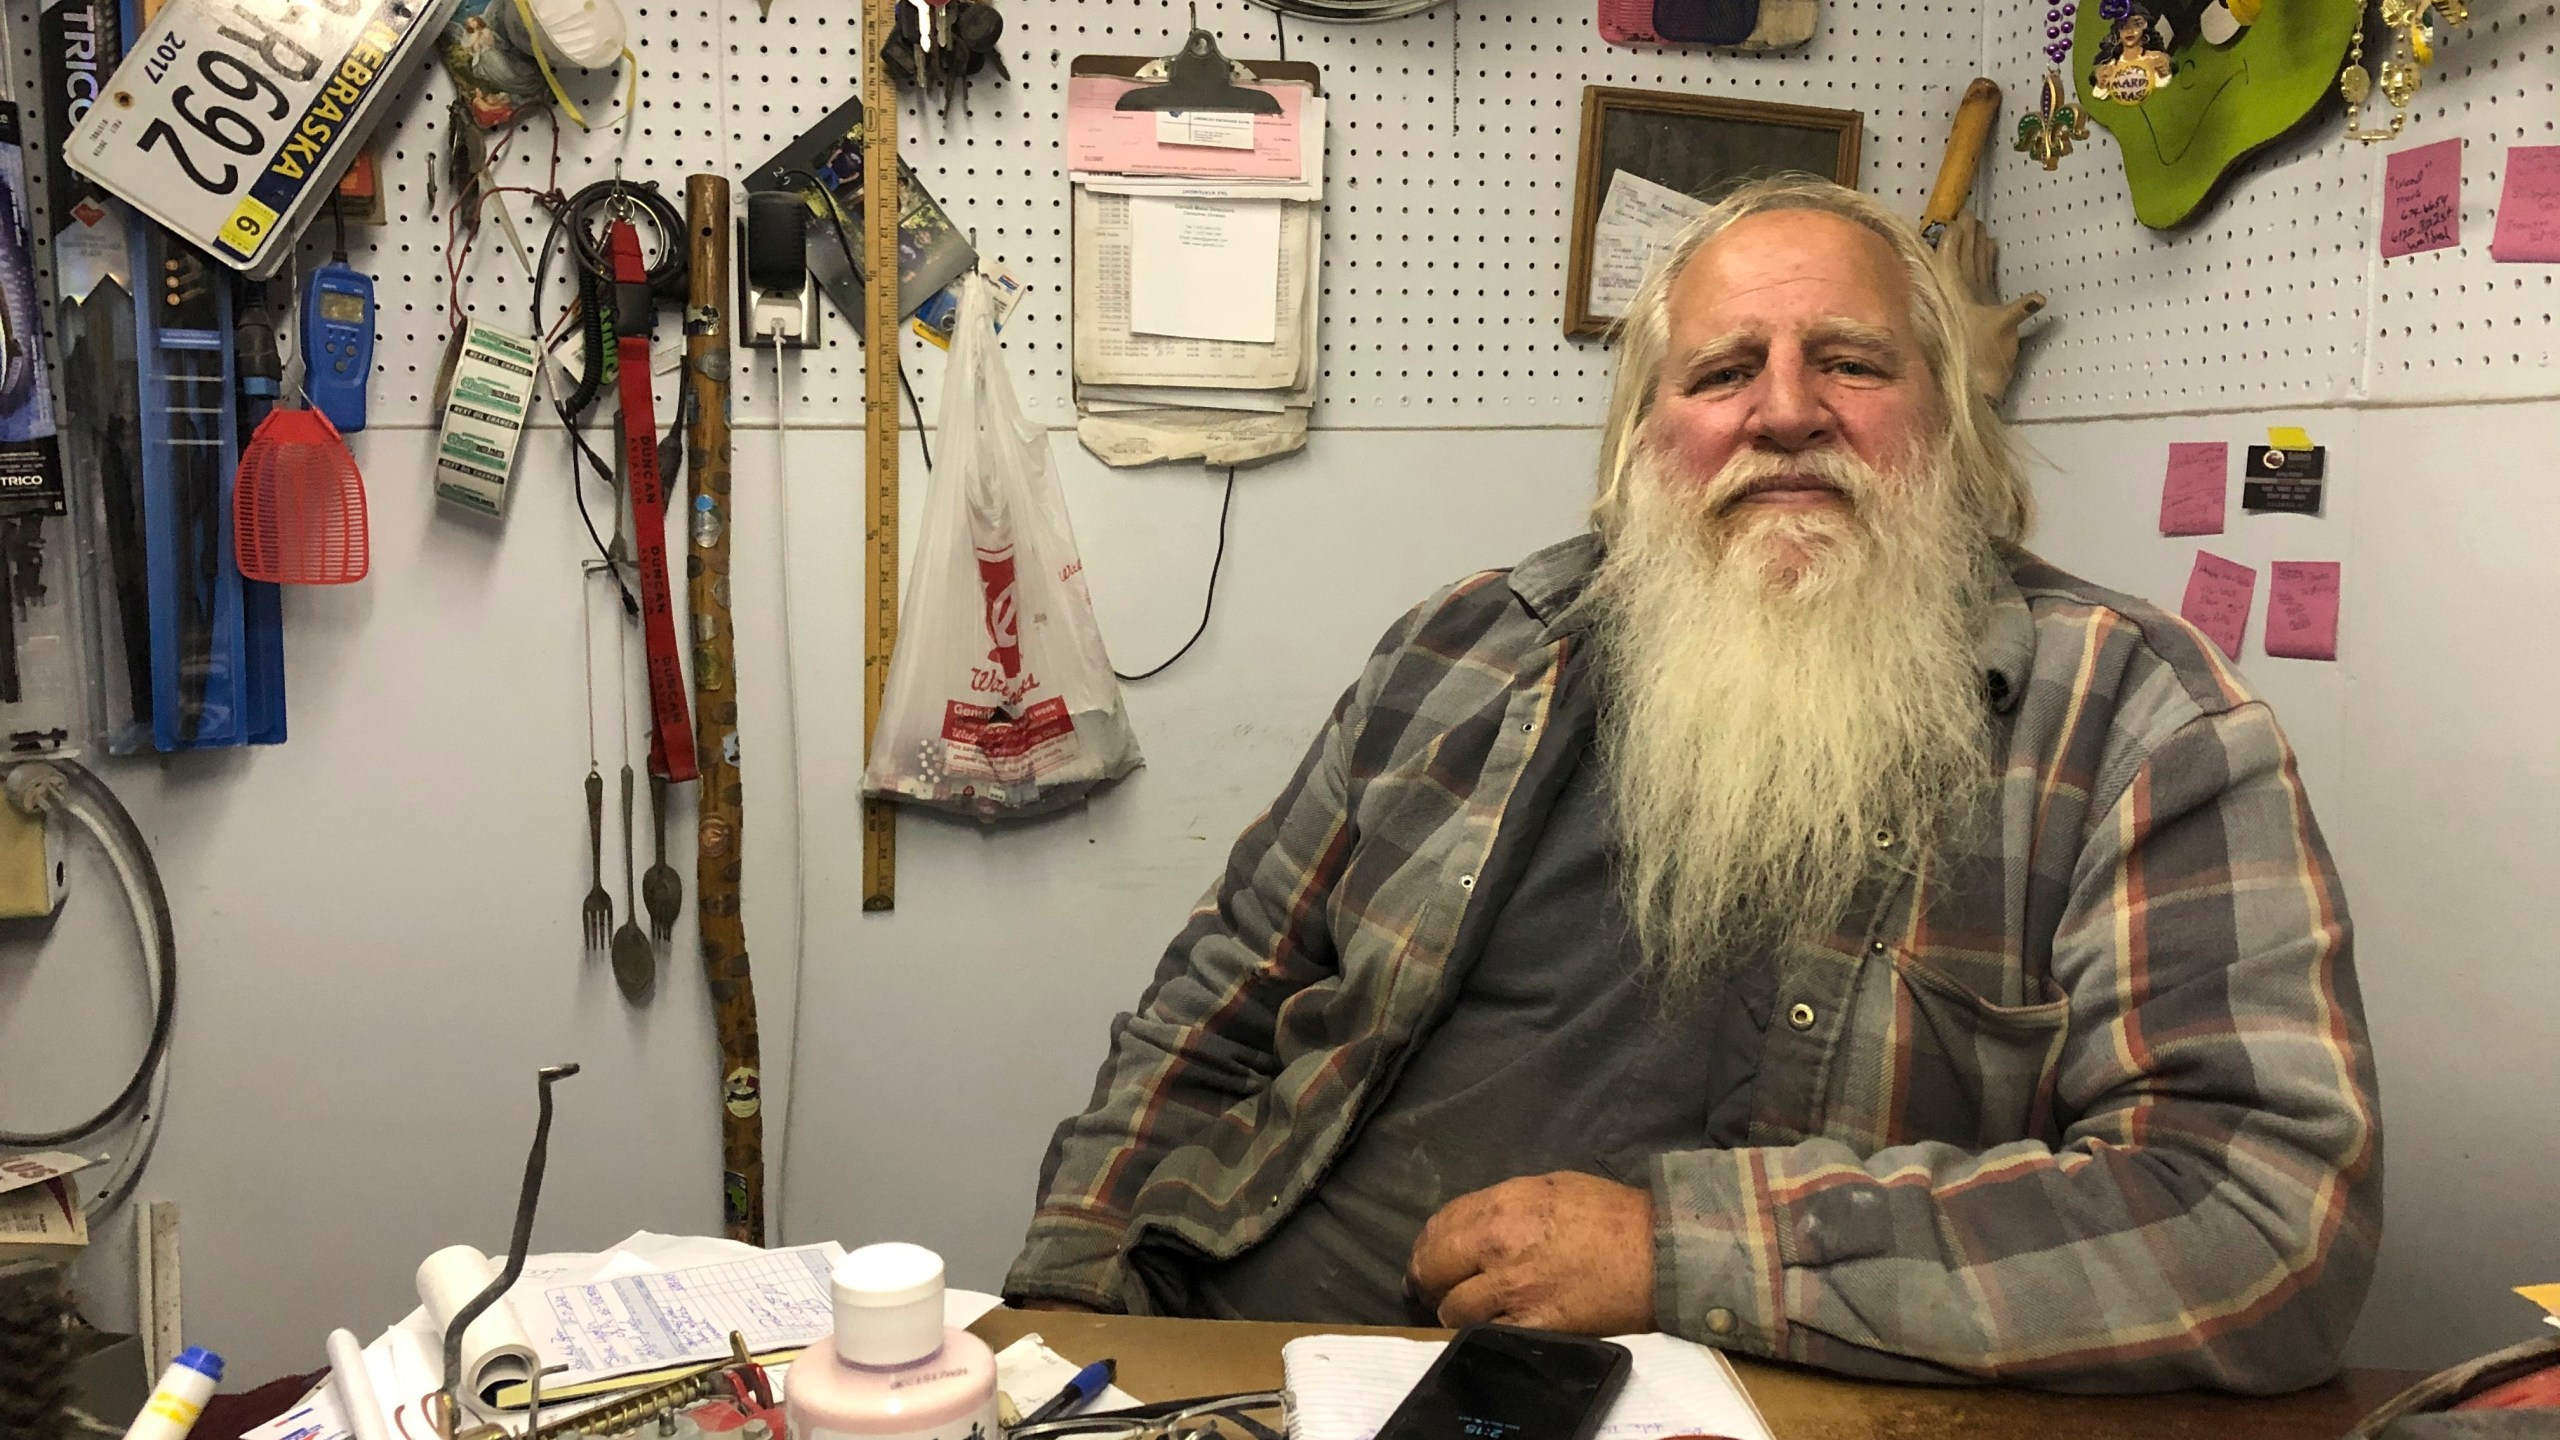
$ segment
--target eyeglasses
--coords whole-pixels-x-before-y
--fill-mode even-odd
[[[1263,1391],[1162,1402],[1127,1409],[1012,1427],[1005,1432],[1006,1440],[1220,1440],[1219,1422],[1227,1422],[1253,1440],[1285,1440],[1289,1424],[1289,1401],[1285,1391]],[[1277,1426],[1253,1417],[1255,1411],[1278,1411]]]

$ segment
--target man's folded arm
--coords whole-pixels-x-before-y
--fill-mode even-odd
[[[2380,1228],[2380,1143],[2370,1059],[2340,892],[2282,736],[2263,704],[2189,720],[2155,748],[2093,828],[2055,943],[2051,971],[2071,1003],[2057,1079],[2056,1113],[2070,1118],[2058,1148],[2030,1140],[1975,1153],[1933,1142],[1860,1155],[1838,1142],[1662,1155],[1653,1169],[1657,1311],[1661,1327],[1716,1345],[1881,1378],[2014,1381],[2067,1389],[2140,1390],[2201,1386],[2256,1393],[2296,1389],[2332,1374],[2368,1282]]]
[[[1113,1020],[1108,1051],[1086,1109],[1060,1125],[1044,1160],[1029,1236],[1003,1287],[1010,1300],[1049,1299],[1116,1311],[1141,1307],[1146,1299],[1123,1254],[1134,1201],[1164,1156],[1190,1142],[1236,1105],[1263,1091],[1280,1069],[1274,1039],[1281,1008],[1291,996],[1334,973],[1338,961],[1328,915],[1331,892],[1351,849],[1349,757],[1363,721],[1398,653],[1431,604],[1410,613],[1381,642],[1360,679],[1346,691],[1279,797],[1235,842],[1225,870],[1169,947],[1137,1009]]]

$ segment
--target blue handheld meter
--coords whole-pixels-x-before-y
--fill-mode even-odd
[[[367,387],[373,363],[375,301],[373,281],[340,258],[318,267],[309,278],[302,309],[302,338],[306,371],[305,388],[314,407],[322,411],[342,434],[365,429]]]

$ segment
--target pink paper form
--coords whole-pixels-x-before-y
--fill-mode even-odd
[[[1298,83],[1264,86],[1282,105],[1279,116],[1254,116],[1254,148],[1250,151],[1198,146],[1167,146],[1158,144],[1156,110],[1121,111],[1114,108],[1122,95],[1153,83],[1106,76],[1079,76],[1069,79],[1067,147],[1070,171],[1228,179],[1302,179],[1299,127],[1307,89]]]
[[[2223,442],[2193,443],[2171,443],[2160,511],[2159,530],[2165,536],[2218,535],[2225,531],[2230,446]]]
[[[2502,193],[2490,247],[2492,259],[2499,262],[2560,262],[2560,146],[2515,146],[2508,151]]]
[[[2458,138],[2393,152],[2387,156],[2379,242],[2381,255],[2388,258],[2424,251],[2454,247],[2460,245],[2462,141]]]
[[[2329,661],[2335,661],[2341,596],[2342,565],[2337,562],[2279,562],[2272,562],[2269,607],[2263,641],[2268,656]]]
[[[2256,573],[2253,569],[2199,550],[2180,608],[2180,614],[2204,633],[2232,659],[2239,658],[2254,594]]]

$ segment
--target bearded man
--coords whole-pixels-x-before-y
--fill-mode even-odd
[[[1114,1033],[1090,1108],[1059,1128],[1008,1296],[1032,1305],[1342,1323],[1506,1322],[1605,1335],[1659,1329],[1732,1350],[1881,1378],[1999,1380],[2080,1389],[2294,1389],[2332,1373],[2368,1282],[2381,1219],[2374,1084],[2340,888],[2273,716],[2193,628],[2058,571],[2019,548],[2030,508],[2022,476],[1975,374],[1963,305],[1909,228],[1868,198],[1816,181],[1745,187],[1703,216],[1641,292],[1624,330],[1592,533],[1443,591],[1393,628]]]

